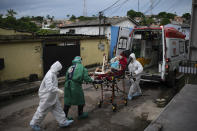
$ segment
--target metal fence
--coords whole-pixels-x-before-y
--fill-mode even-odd
[[[182,73],[187,74],[191,74],[196,75],[197,73],[197,61],[182,61],[179,66],[179,72]]]

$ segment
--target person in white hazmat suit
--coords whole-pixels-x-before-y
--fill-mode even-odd
[[[49,112],[51,112],[58,122],[60,127],[65,127],[69,125],[74,121],[72,120],[67,120],[67,119],[63,110],[61,106],[61,104],[59,100],[59,94],[63,94],[65,92],[58,88],[58,81],[57,77],[58,71],[62,70],[62,66],[60,62],[58,61],[52,65],[50,69],[46,74],[40,86],[39,91],[39,96],[40,100],[39,105],[30,123],[31,128],[35,131],[39,131],[41,130],[40,125],[43,120],[48,113]]]
[[[143,70],[143,68],[141,64],[139,64],[141,63],[137,61],[134,53],[131,53],[129,57],[130,57],[130,61],[131,61],[128,66],[128,69],[131,74],[131,76],[130,80],[131,84],[128,95],[128,99],[131,100],[132,100],[132,98],[136,96],[140,96],[142,93],[142,92],[139,85],[141,74]]]

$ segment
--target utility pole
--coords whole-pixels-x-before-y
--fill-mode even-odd
[[[153,14],[153,0],[150,0],[151,6],[151,17]]]
[[[83,16],[87,16],[87,11],[86,4],[86,0],[84,0],[83,11]]]
[[[192,4],[191,19],[190,33],[189,48],[189,60],[192,61],[197,61],[197,36],[196,38],[197,30],[197,0],[192,0]]]
[[[99,12],[99,37],[101,34],[101,21],[103,13],[101,12]]]
[[[139,11],[139,0],[138,1],[138,13]]]

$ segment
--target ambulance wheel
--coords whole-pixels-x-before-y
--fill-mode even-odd
[[[176,84],[176,73],[172,71],[172,72],[169,73],[168,78],[168,85],[167,83],[168,87],[175,88]]]
[[[117,105],[116,104],[112,104],[112,108],[113,112],[116,112],[117,108]]]
[[[98,87],[100,86],[96,85],[96,89],[100,88]]]

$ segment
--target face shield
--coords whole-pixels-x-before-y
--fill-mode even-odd
[[[133,63],[134,61],[134,60],[131,56],[130,58],[130,62]]]

